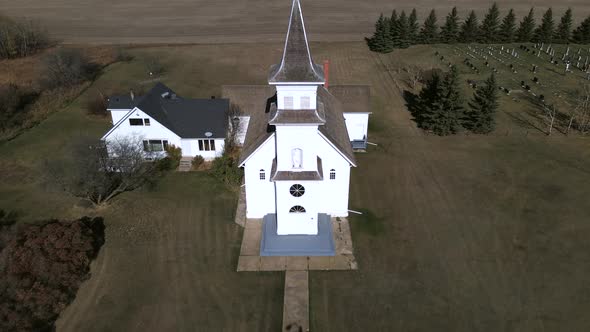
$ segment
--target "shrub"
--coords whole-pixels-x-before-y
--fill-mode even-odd
[[[90,263],[97,255],[104,242],[104,224],[102,218],[92,218],[85,217],[71,222],[52,220],[46,221],[39,225],[27,225],[16,232],[0,255],[0,261],[5,263],[0,271],[0,331],[54,331],[54,323],[61,311],[73,300],[80,285],[88,276]]]
[[[225,153],[220,157],[216,158],[213,162],[212,169],[212,174],[219,180],[229,185],[233,186],[237,186],[241,184],[243,173],[242,169],[238,167],[236,160],[226,153]]]
[[[6,86],[0,86],[0,131],[10,129],[19,126],[25,121],[28,110],[27,106],[33,102],[38,97],[38,93],[31,90],[21,88],[13,84],[10,84]]]
[[[93,79],[98,72],[98,66],[90,61],[80,50],[69,48],[60,48],[46,56],[43,60],[43,64],[41,84],[44,88],[53,89],[63,87],[70,87],[81,83],[85,81]]]
[[[134,58],[134,56],[132,55],[123,48],[121,47],[119,47],[115,49],[115,60],[119,62],[129,62],[133,60]]]
[[[191,169],[194,171],[200,169],[204,162],[204,158],[202,156],[198,155],[194,157],[191,163]]]
[[[107,110],[108,104],[107,100],[100,92],[91,97],[87,101],[86,106],[86,110],[89,115],[92,115],[105,117],[109,115],[109,113]]]

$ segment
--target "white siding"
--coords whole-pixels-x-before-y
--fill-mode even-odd
[[[112,119],[112,123],[113,125],[117,123],[117,122],[131,111],[131,109],[108,109],[108,111],[110,111]]]
[[[343,113],[345,120],[348,133],[350,140],[362,140],[368,137],[367,131],[368,129],[368,125],[369,113]]]
[[[247,207],[247,218],[261,218],[268,214],[275,213],[275,194],[274,183],[270,181],[270,173],[275,153],[275,141],[273,135],[248,159],[244,166],[244,172]],[[260,181],[260,171],[262,168],[265,172],[265,179]]]
[[[301,86],[293,85],[276,85],[277,93],[277,99],[278,105],[276,106],[280,109],[303,109],[301,108],[310,109],[316,109],[317,91],[317,85],[305,85]],[[284,103],[285,100],[284,97],[292,97],[293,103],[292,107],[286,107]],[[302,106],[302,101],[305,105],[307,98],[302,100],[302,97],[309,97],[307,105]]]
[[[238,119],[239,119],[238,126],[235,139],[236,139],[236,144],[240,145],[240,147],[244,143],[249,123],[250,119],[250,116],[239,116]],[[230,126],[234,125],[233,124],[230,118]]]
[[[224,147],[225,140],[222,138],[213,139],[215,142],[215,151],[200,151],[198,143],[199,139],[182,139],[182,156],[188,156],[193,157],[197,155],[201,156],[206,160],[211,160],[222,155]]]

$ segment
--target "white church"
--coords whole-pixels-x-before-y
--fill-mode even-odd
[[[310,50],[299,0],[293,1],[283,53],[279,63],[271,67],[267,85],[223,85],[222,99],[184,99],[177,96],[161,83],[135,104],[126,97],[115,97],[124,99],[121,114],[115,120],[117,102],[112,101],[110,108],[115,126],[103,139],[130,134],[142,135],[150,148],[153,141],[164,147],[164,142],[181,146],[183,156],[205,155],[209,159],[219,155],[229,127],[238,126],[237,143],[243,146],[238,166],[244,167],[247,218],[264,219],[261,255],[333,255],[330,217],[344,217],[348,215],[349,188],[351,167],[357,167],[353,151],[366,149],[370,100],[369,85],[346,85],[330,86],[328,80],[328,62],[322,67],[314,62]],[[145,117],[149,127],[158,126],[157,137],[145,130],[147,126],[130,128],[129,119]],[[226,113],[231,103],[240,110],[239,116],[228,119]]]

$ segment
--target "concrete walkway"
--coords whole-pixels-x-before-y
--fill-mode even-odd
[[[286,271],[285,276],[284,305],[283,310],[283,331],[288,332],[307,332],[309,329],[309,298],[308,275],[308,271]]]

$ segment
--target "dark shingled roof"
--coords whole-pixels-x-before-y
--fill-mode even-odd
[[[223,98],[229,98],[232,104],[238,105],[245,114],[250,115],[250,120],[239,163],[241,164],[265,141],[274,133],[274,127],[269,125],[270,117],[270,105],[267,104],[272,101],[275,90],[273,86],[253,85],[246,86],[223,86],[222,91]],[[323,87],[318,87],[318,102],[323,104],[325,119],[325,124],[319,126],[319,131],[356,167],[356,163],[342,112],[342,104]]]
[[[330,85],[329,89],[330,93],[340,101],[343,107],[343,113],[349,113],[359,112],[368,113],[370,112],[370,85]]]
[[[130,95],[113,95],[108,98],[108,104],[107,109],[130,109],[134,108],[138,101],[138,99],[133,100]]]
[[[147,114],[182,138],[206,138],[205,132],[211,132],[211,138],[226,138],[227,118],[226,113],[229,108],[229,99],[185,99],[176,95],[176,93],[162,83],[157,83],[146,95],[140,98],[136,106],[138,108]]]
[[[299,82],[320,83],[324,83],[324,75],[322,67],[314,63],[310,53],[305,31],[301,8],[299,0],[293,0],[292,8],[283,56],[280,64],[275,65],[271,67],[268,83],[285,82]]]
[[[269,124],[273,125],[282,124],[320,124],[320,125],[325,123],[325,117],[323,108],[323,104],[318,103],[318,110],[312,109],[307,109],[293,110],[277,109],[276,104],[273,104],[271,107]]]

